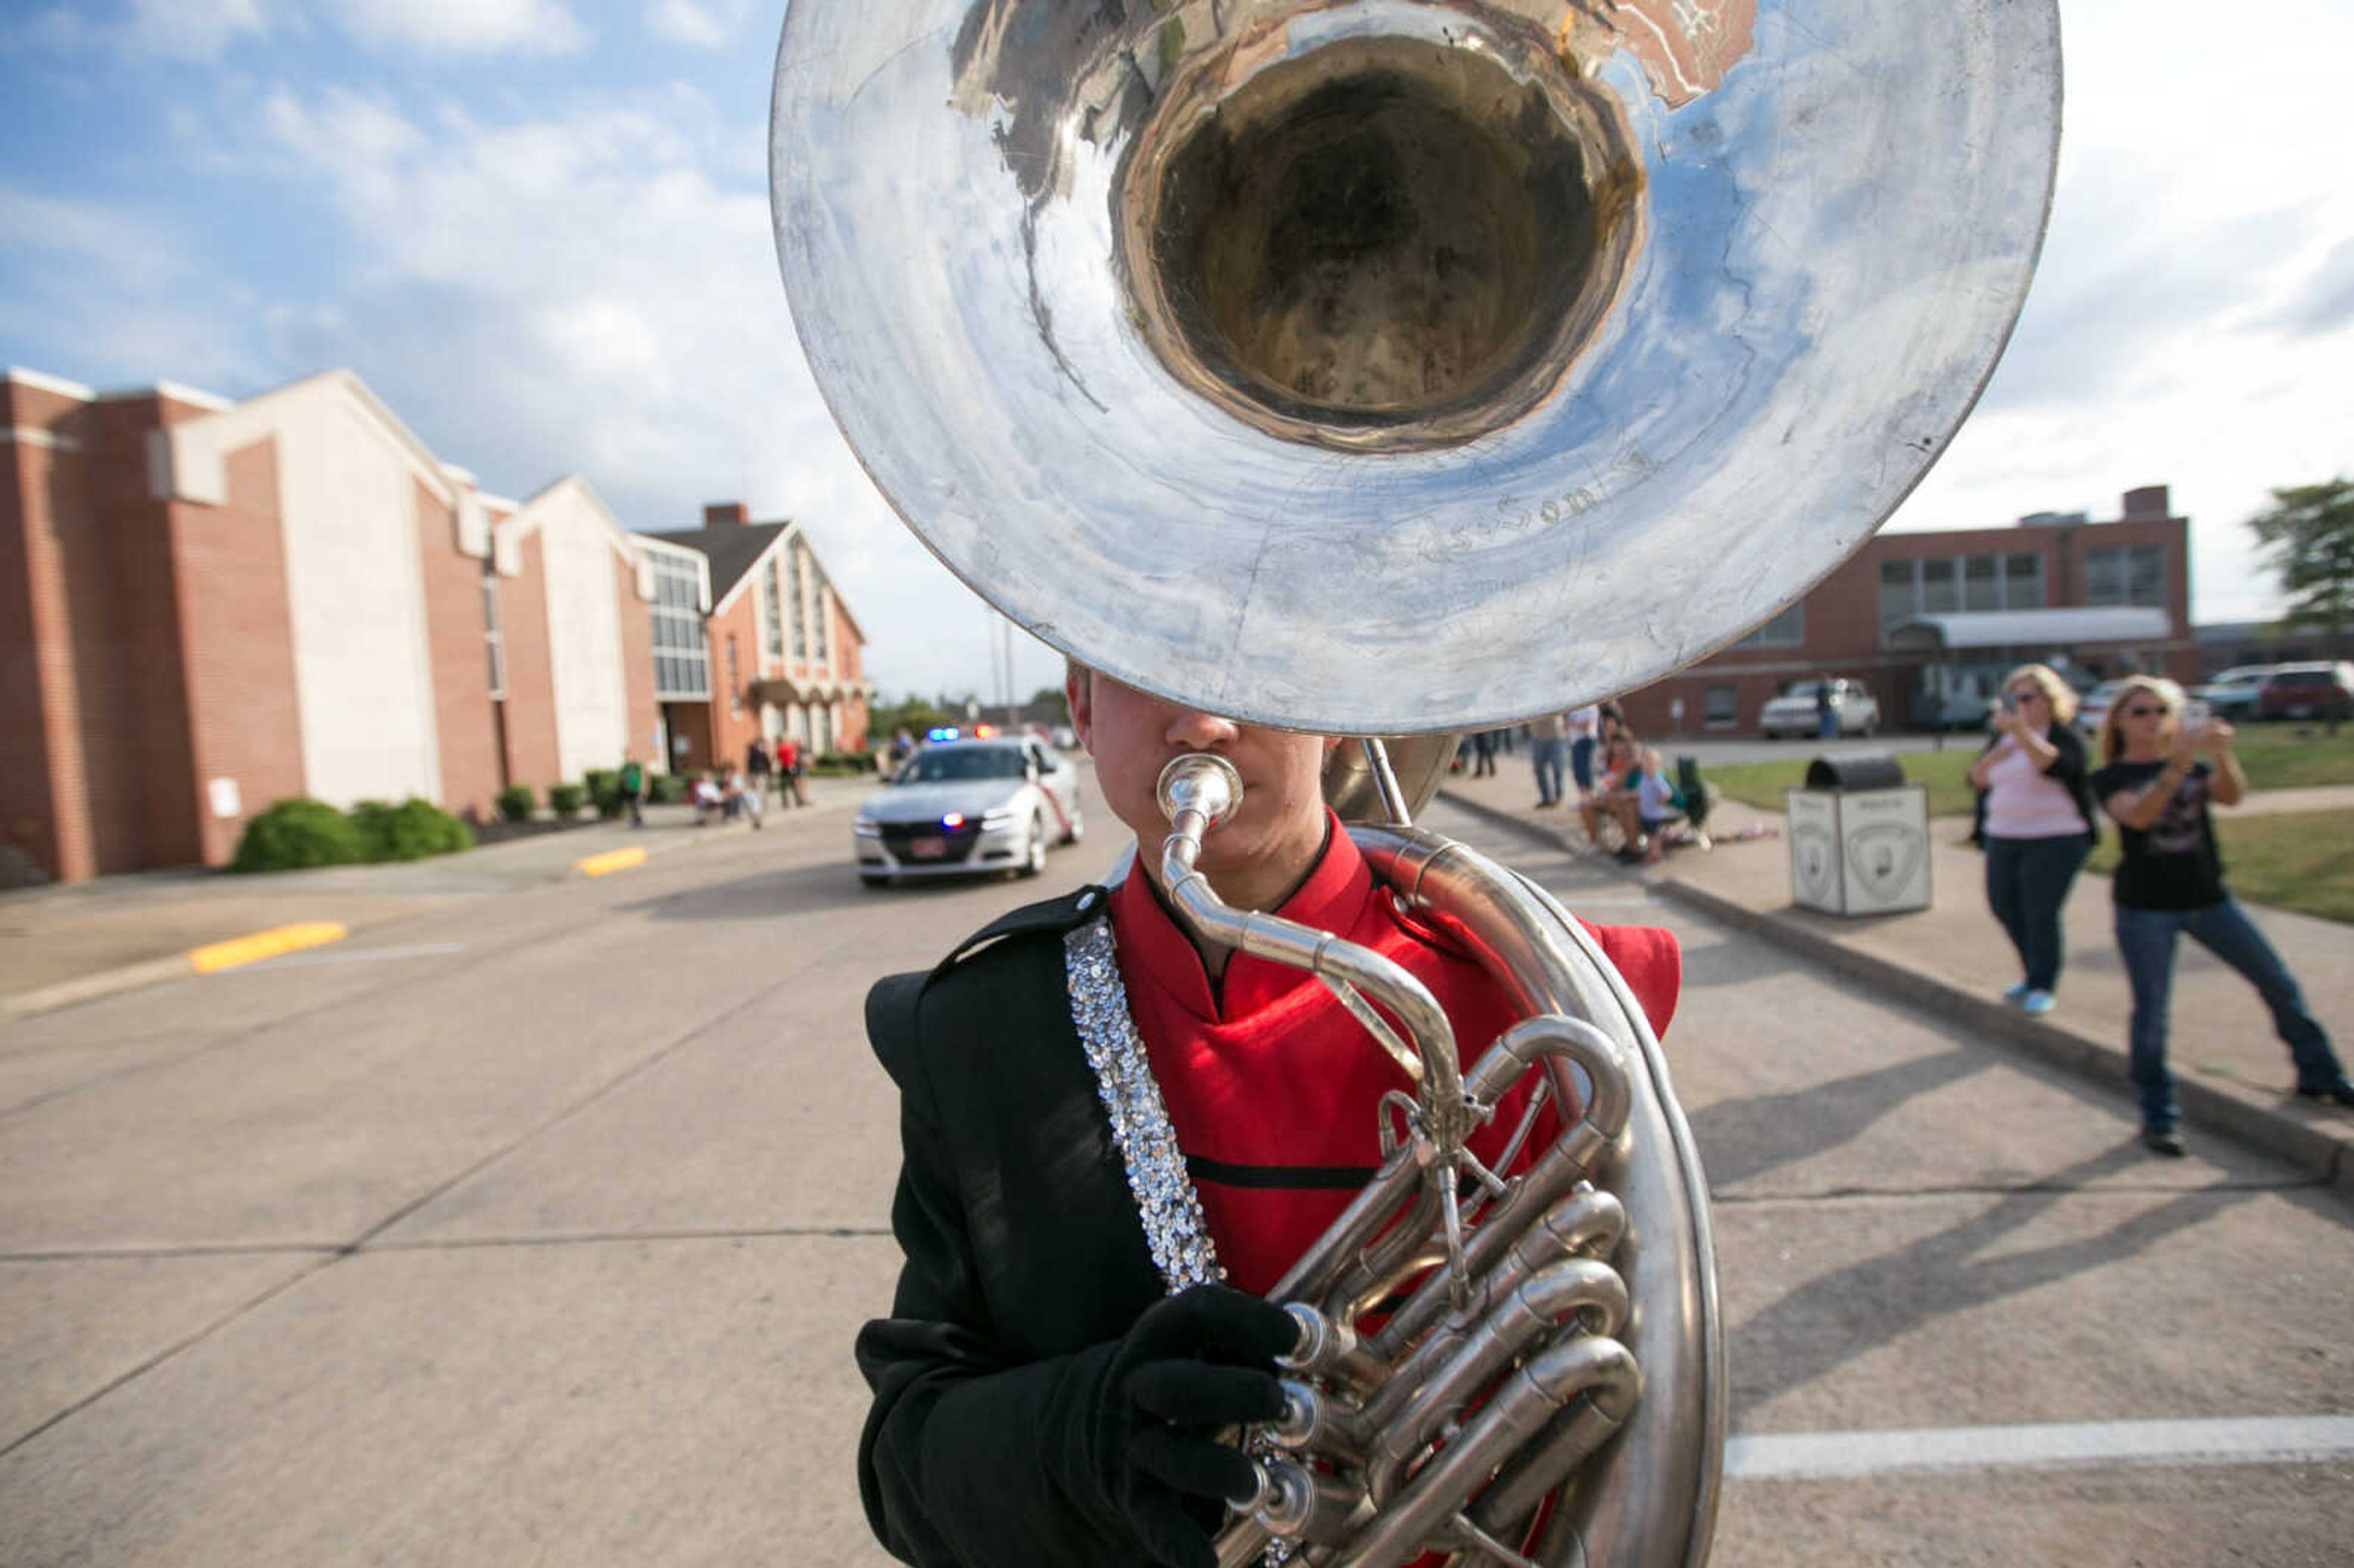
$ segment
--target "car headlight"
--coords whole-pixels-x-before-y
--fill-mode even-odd
[[[882,835],[880,826],[876,821],[862,816],[854,820],[853,830],[854,836],[865,838],[878,838]]]
[[[981,827],[984,832],[1009,826],[1015,819],[1015,813],[1012,806],[991,808],[981,817]]]

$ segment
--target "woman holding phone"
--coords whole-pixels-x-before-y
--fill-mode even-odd
[[[2354,1089],[2321,1026],[2307,1011],[2296,978],[2225,888],[2208,803],[2235,804],[2245,792],[2245,777],[2232,747],[2233,729],[2224,722],[2184,723],[2182,692],[2172,681],[2137,676],[2126,681],[2104,716],[2100,742],[2104,765],[2091,779],[2104,810],[2120,824],[2124,855],[2114,880],[2116,938],[2131,985],[2130,1070],[2138,1093],[2147,1148],[2174,1157],[2186,1151],[2176,1127],[2179,1112],[2165,1058],[2173,956],[2178,933],[2187,933],[2257,987],[2296,1066],[2296,1093],[2354,1108]]]
[[[2009,673],[2003,683],[2001,705],[1989,723],[1994,735],[1967,774],[1982,797],[1987,896],[1990,907],[2020,956],[2024,977],[2004,992],[2004,998],[2034,1015],[2051,1012],[2064,954],[2061,914],[2073,882],[2092,848],[2095,819],[2085,747],[2071,726],[2077,709],[2074,693],[2049,666],[2031,662]]]

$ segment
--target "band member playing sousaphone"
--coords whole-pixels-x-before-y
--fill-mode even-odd
[[[1676,949],[1659,932],[1585,927],[1532,882],[1411,821],[1420,796],[1376,736],[1436,743],[1647,685],[1798,601],[1911,493],[1981,389],[2031,279],[2056,159],[2057,14],[2050,0],[1959,0],[1932,7],[1792,0],[1257,0],[1218,5],[1009,0],[793,0],[779,51],[769,151],[779,257],[812,376],[875,485],[943,562],[1002,614],[1075,660],[1068,695],[1108,804],[1139,841],[1126,877],[1000,919],[932,970],[875,989],[868,1033],[902,1094],[904,1163],[893,1219],[907,1258],[891,1311],[857,1340],[875,1399],[859,1455],[866,1510],[888,1548],[924,1567],[1151,1563],[1240,1568],[1272,1550],[1321,1568],[1395,1568],[1432,1551],[1510,1568],[1703,1568],[1713,1537],[1729,1397],[1703,1173],[1657,1038],[1676,998]]]
[[[1244,785],[1238,814],[1205,835],[1195,867],[1233,909],[1273,911],[1371,948],[1406,968],[1438,999],[1468,1054],[1513,1024],[1512,1004],[1478,963],[1413,917],[1373,876],[1319,790],[1335,740],[1248,726],[1164,702],[1076,666],[1066,691],[1108,807],[1137,836],[1135,868],[1112,890],[1092,887],[1005,916],[929,973],[884,980],[867,1004],[872,1043],[901,1090],[904,1164],[892,1218],[906,1260],[890,1315],[859,1335],[858,1360],[876,1395],[859,1452],[862,1489],[875,1532],[896,1554],[927,1568],[1150,1563],[1207,1568],[1225,1501],[1251,1493],[1249,1462],[1214,1433],[1279,1414],[1274,1361],[1296,1337],[1294,1321],[1262,1298],[1380,1165],[1379,1102],[1413,1083],[1313,975],[1197,938],[1170,906],[1161,849],[1170,831],[1154,786],[1172,758],[1206,752],[1233,763]],[[1659,1032],[1674,1009],[1680,961],[1672,937],[1652,928],[1595,931]],[[1472,1154],[1496,1164],[1529,1091],[1520,1087],[1469,1141]],[[1175,1143],[1158,1166],[1140,1157],[1155,1097]],[[1119,1103],[1127,1126],[1107,1119],[1113,1082],[1144,1090]]]

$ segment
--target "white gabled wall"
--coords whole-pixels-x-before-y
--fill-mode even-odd
[[[559,765],[563,779],[577,782],[587,769],[618,768],[623,759],[628,739],[628,716],[618,589],[623,557],[617,550],[620,526],[587,487],[567,482],[529,503],[515,521],[535,526],[541,539]]]
[[[438,461],[355,375],[340,370],[327,372],[154,433],[151,452],[154,493],[216,506],[227,501],[227,456],[265,438],[273,439],[305,789],[339,806],[364,799],[440,798],[440,769],[415,495],[419,483],[443,503],[457,497]]]
[[[339,388],[321,387],[319,395],[291,400],[278,418],[281,504],[305,779],[311,794],[338,806],[367,799],[440,798],[440,777],[412,465],[362,408]]]

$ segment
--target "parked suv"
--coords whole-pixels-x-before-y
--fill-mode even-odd
[[[2279,666],[2261,665],[2225,669],[2206,684],[2194,689],[2191,694],[2208,702],[2211,715],[2238,724],[2255,715],[2263,687]]]
[[[2340,661],[2332,662],[2291,663],[2279,666],[2264,685],[2257,701],[2256,716],[2264,719],[2328,718],[2338,720],[2354,719],[2354,662]]]
[[[1761,711],[1758,728],[1761,737],[1769,740],[1787,736],[1813,737],[1819,734],[1819,717],[1816,697],[1819,682],[1808,680],[1787,683],[1780,694],[1767,702]],[[1860,682],[1836,677],[1830,682],[1832,706],[1840,736],[1875,735],[1881,717],[1876,699]]]

